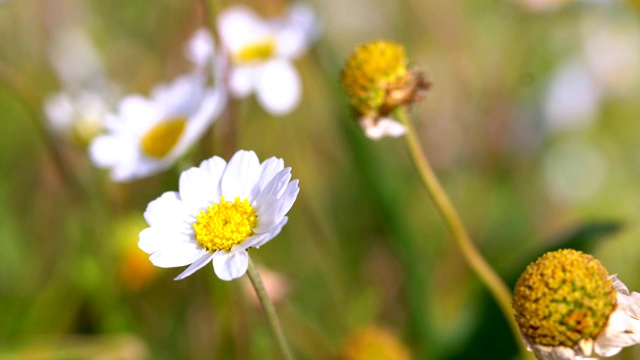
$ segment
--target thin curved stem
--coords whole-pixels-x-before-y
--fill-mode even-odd
[[[487,262],[471,240],[460,218],[434,172],[418,140],[414,129],[407,116],[405,109],[398,108],[395,113],[396,117],[407,129],[405,138],[408,149],[415,166],[428,193],[451,233],[464,259],[488,289],[500,308],[508,322],[525,359],[533,357],[526,349],[521,339],[519,330],[514,318],[511,303],[511,292],[493,268]]]
[[[263,308],[270,331],[284,360],[293,360],[294,358],[286,340],[273,305],[269,298],[261,279],[250,257],[249,259],[247,275],[251,282]]]

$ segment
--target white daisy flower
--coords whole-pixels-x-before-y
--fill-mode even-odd
[[[123,182],[152,175],[169,167],[196,142],[220,113],[226,101],[226,94],[218,88],[207,88],[203,77],[193,74],[178,77],[172,84],[155,87],[149,99],[138,95],[127,96],[120,102],[118,113],[107,117],[106,126],[107,133],[94,139],[90,146],[90,156],[97,166],[111,169],[111,177],[114,181]]]
[[[283,115],[292,111],[299,103],[301,96],[301,82],[297,71],[291,61],[304,53],[316,32],[316,21],[312,10],[304,5],[294,5],[284,19],[263,20],[251,9],[245,6],[237,5],[220,12],[217,22],[218,32],[222,43],[230,58],[231,64],[227,81],[230,92],[237,97],[245,97],[255,91],[258,101],[265,110],[274,115]]]
[[[104,129],[105,118],[109,110],[109,106],[103,96],[93,92],[88,91],[84,91],[76,96],[64,91],[59,92],[49,96],[45,99],[44,110],[49,127],[56,133],[72,139],[82,145],[86,145]]]
[[[517,282],[514,292],[513,306],[517,322],[524,342],[528,349],[534,353],[539,360],[546,358],[552,360],[596,360],[593,355],[608,357],[616,355],[622,348],[640,343],[640,293],[630,293],[627,288],[615,275],[610,276],[600,262],[591,256],[575,250],[566,249],[547,253],[534,263],[530,264]]]
[[[140,233],[139,247],[150,255],[150,262],[159,267],[177,267],[191,265],[174,280],[185,278],[212,261],[215,273],[221,279],[227,281],[240,277],[246,272],[248,264],[247,248],[258,248],[276,236],[289,219],[285,215],[291,208],[299,191],[298,180],[291,181],[291,168],[284,168],[284,160],[273,157],[261,163],[254,152],[241,150],[236,153],[228,163],[218,157],[205,160],[197,167],[184,171],[179,179],[179,192],[167,192],[149,204],[144,214],[146,220],[150,226]]]

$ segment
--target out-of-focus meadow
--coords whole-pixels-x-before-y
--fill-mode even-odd
[[[303,83],[302,102],[292,113],[277,118],[262,110],[253,97],[232,102],[238,116],[236,149],[254,149],[261,159],[282,157],[302,189],[280,236],[251,254],[271,292],[287,338],[300,359],[335,359],[359,342],[353,338],[367,329],[378,329],[383,339],[396,338],[417,359],[516,359],[517,345],[493,299],[464,262],[420,182],[401,138],[367,139],[354,120],[339,83],[340,67],[357,44],[385,38],[404,44],[412,66],[422,69],[433,85],[423,100],[409,109],[425,150],[478,248],[511,287],[527,264],[548,249],[571,247],[590,252],[633,290],[640,289],[640,90],[640,12],[630,1],[579,2],[541,11],[510,0],[351,0],[309,1],[320,23],[319,36],[304,56],[295,61]],[[0,229],[0,359],[276,359],[277,354],[247,278],[222,282],[208,266],[182,281],[171,280],[183,270],[154,268],[137,245],[139,232],[147,226],[142,216],[147,204],[166,191],[177,190],[180,172],[214,155],[230,158],[223,145],[228,132],[217,122],[183,159],[163,173],[124,184],[110,182],[107,171],[93,167],[84,146],[48,129],[43,108],[45,99],[63,87],[60,73],[94,60],[121,94],[147,93],[160,82],[167,82],[189,69],[182,50],[194,30],[204,24],[214,27],[216,14],[233,1],[162,1],[0,0]],[[265,16],[282,6],[279,0],[247,3]],[[614,359],[637,359],[640,351],[629,347]],[[87,38],[99,57],[91,60],[80,46]]]

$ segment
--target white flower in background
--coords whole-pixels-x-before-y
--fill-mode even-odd
[[[517,4],[525,10],[535,12],[544,12],[549,11],[556,10],[568,4],[577,2],[577,0],[515,0]]]
[[[555,132],[567,129],[575,129],[592,123],[597,117],[603,98],[603,93],[601,87],[593,78],[587,67],[578,59],[572,59],[562,64],[554,73],[547,87],[543,102],[544,119],[549,130]]]
[[[634,13],[630,12],[612,15],[604,14],[598,10],[586,15],[581,24],[582,57],[593,78],[609,96],[633,96],[637,93],[640,82],[640,69],[638,65],[640,61],[640,26]]]
[[[195,74],[180,76],[172,84],[159,86],[152,91],[151,98],[134,95],[127,96],[121,101],[117,114],[108,115],[105,126],[107,133],[95,138],[90,147],[90,156],[97,167],[110,168],[113,181],[123,182],[152,175],[169,167],[198,140],[223,109],[226,99],[225,93],[219,89],[206,87],[204,78]]]
[[[230,59],[230,67],[227,81],[230,92],[237,97],[245,97],[255,91],[258,101],[265,110],[273,115],[283,115],[292,111],[299,103],[301,96],[301,82],[297,71],[291,61],[302,55],[307,49],[311,40],[315,35],[316,23],[313,11],[304,5],[299,4],[291,7],[286,17],[277,19],[267,20],[262,19],[250,8],[240,5],[227,8],[219,14],[217,22],[218,31],[222,44]]]
[[[59,29],[53,34],[53,38],[49,50],[49,60],[64,88],[74,92],[80,92],[86,89],[91,89],[97,92],[105,91],[110,87],[106,78],[102,58],[86,29],[80,26],[75,26],[69,25]]]
[[[82,145],[86,145],[104,129],[105,117],[109,111],[109,106],[106,101],[101,95],[87,91],[81,92],[77,97],[63,91],[61,91],[47,97],[45,101],[44,110],[50,128],[56,133],[70,138]]]
[[[222,158],[216,157],[203,161],[199,166],[185,171],[181,174],[178,192],[167,192],[149,204],[144,214],[146,220],[150,226],[140,233],[139,247],[150,255],[150,262],[159,267],[177,267],[191,265],[174,280],[185,278],[212,261],[215,273],[220,279],[228,281],[240,277],[246,272],[248,264],[247,248],[258,248],[275,237],[289,219],[285,215],[291,208],[299,191],[298,180],[291,181],[291,168],[284,168],[284,160],[273,157],[261,163],[254,152],[241,150],[236,153],[227,164]]]

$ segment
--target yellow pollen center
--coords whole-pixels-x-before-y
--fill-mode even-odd
[[[271,36],[263,39],[253,42],[244,47],[234,55],[233,60],[237,63],[243,64],[247,64],[264,61],[270,58],[274,55],[275,51],[275,43]]]
[[[224,197],[220,197],[220,203],[213,203],[196,215],[196,222],[192,225],[198,242],[205,248],[210,251],[223,250],[229,251],[232,247],[241,243],[247,238],[253,235],[253,229],[257,223],[257,217],[254,209],[246,198],[242,202],[238,196],[233,202],[227,202]]]
[[[165,121],[163,121],[155,125],[145,133],[140,142],[140,146],[143,152],[147,155],[154,158],[161,158],[167,155],[171,149],[175,146],[184,130],[186,123],[186,118],[182,117],[176,117]]]
[[[573,348],[582,340],[589,339],[595,340],[600,332],[604,329],[611,314],[615,309],[617,292],[614,288],[607,272],[600,262],[591,256],[575,250],[566,249],[547,253],[533,263],[529,265],[519,279],[514,289],[513,306],[516,321],[523,335],[535,344],[550,346],[565,346]]]
[[[351,101],[352,106],[362,115],[368,115],[377,114],[379,109],[384,105],[387,94],[395,89],[406,87],[412,80],[412,75],[407,66],[407,61],[404,49],[401,45],[388,41],[376,41],[357,47],[349,58],[341,74],[341,82]]]

